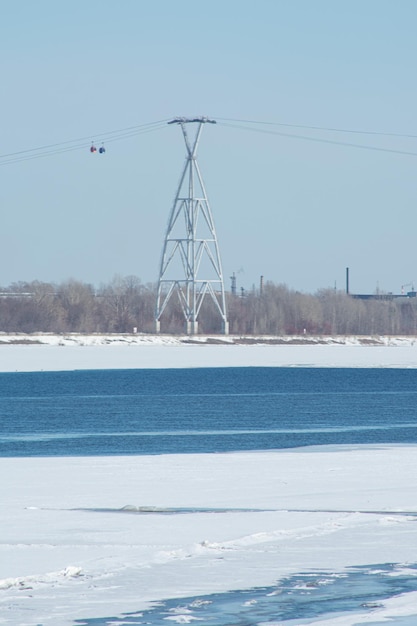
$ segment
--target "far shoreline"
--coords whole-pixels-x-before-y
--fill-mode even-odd
[[[56,334],[44,333],[22,334],[6,334],[0,334],[0,372],[60,371],[114,369],[142,369],[232,367],[311,367],[332,368],[336,367],[383,368],[417,368],[417,344],[415,336],[304,336],[226,336],[204,335],[189,336],[130,334],[82,334],[76,333]]]
[[[59,333],[38,331],[30,333],[16,332],[0,332],[0,345],[102,345],[192,345],[292,345],[296,346],[319,345],[349,345],[372,346],[386,346],[413,345],[417,340],[417,335],[361,335],[349,334],[345,335],[331,334],[327,335],[319,334],[269,335],[243,334],[198,334],[194,335],[162,333],[158,334],[133,332],[129,333],[99,333],[67,332]]]

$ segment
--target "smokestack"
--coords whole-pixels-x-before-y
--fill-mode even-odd
[[[236,276],[234,271],[233,274],[230,278],[231,278],[231,292],[233,296],[236,296]]]
[[[349,295],[349,267],[347,267],[346,270],[346,294]]]

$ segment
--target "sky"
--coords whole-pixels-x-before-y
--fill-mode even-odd
[[[218,122],[204,127],[197,155],[215,223],[227,291],[234,272],[238,288],[259,287],[260,277],[309,294],[324,288],[345,289],[345,270],[349,266],[351,292],[372,293],[377,290],[398,293],[417,284],[415,241],[417,182],[417,89],[415,80],[417,4],[411,0],[314,0],[278,0],[146,1],[74,0],[1,0],[0,43],[2,121],[0,156],[2,231],[0,286],[22,281],[62,282],[72,278],[98,286],[118,276],[138,276],[144,284],[157,282],[165,230],[186,155],[180,127],[165,123],[177,116],[209,116]],[[88,152],[92,141],[106,147],[106,154]],[[42,154],[42,146],[56,146],[47,157]],[[131,135],[120,130],[135,127]]]

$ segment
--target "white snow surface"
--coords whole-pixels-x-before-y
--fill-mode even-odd
[[[29,335],[19,334],[0,334],[0,372],[17,371],[92,369],[115,369],[197,367],[262,366],[279,367],[283,366],[318,367],[417,367],[417,337],[314,337],[310,336],[292,337],[274,337],[198,336],[192,337],[182,336],[129,334],[119,335],[55,335],[38,333]]]
[[[73,624],[74,619],[111,616],[145,609],[160,598],[180,598],[267,585],[278,585],[281,577],[318,568],[337,574],[349,566],[388,563],[412,563],[417,561],[417,524],[409,512],[416,512],[417,446],[386,446],[325,447],[267,452],[120,457],[60,458],[0,458],[0,513],[0,624],[25,626]],[[386,602],[362,618],[358,615],[316,622],[342,625],[365,624],[387,617],[417,613],[417,594],[410,593]],[[140,507],[210,507],[249,509],[253,511],[203,512],[177,514],[139,513]]]
[[[115,457],[0,458],[0,624],[15,626],[67,626],[76,619],[113,616],[146,609],[160,599],[185,597],[278,584],[282,577],[312,570],[340,573],[348,566],[389,563],[411,564],[417,562],[417,526],[413,512],[417,513],[417,446],[409,445],[318,447],[288,450],[210,454]],[[238,345],[191,345],[172,338],[149,340],[133,337],[121,345],[117,339],[48,336],[43,343],[6,345],[6,336],[0,338],[0,371],[14,371],[136,367],[191,367],[245,365],[285,366],[416,367],[417,349],[413,339],[385,340],[371,346],[351,340],[303,345]],[[407,616],[417,624],[417,593],[405,593],[362,613],[310,621],[316,624],[347,626],[384,622]],[[179,514],[144,512],[142,508],[228,508],[222,513],[198,512]],[[177,621],[193,619],[180,610]]]

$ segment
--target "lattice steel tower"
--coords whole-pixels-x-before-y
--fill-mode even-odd
[[[159,276],[155,317],[156,332],[160,332],[161,319],[172,296],[176,293],[185,319],[186,333],[193,335],[198,333],[198,318],[205,296],[210,297],[221,320],[221,332],[228,334],[225,294],[219,250],[213,219],[203,181],[197,161],[197,149],[204,123],[215,123],[215,121],[204,117],[199,118],[176,118],[167,123],[180,125],[183,134],[187,152],[185,165],[181,177],[169,219],[162,252]],[[198,124],[194,138],[190,138],[187,132],[187,126],[191,123]]]

